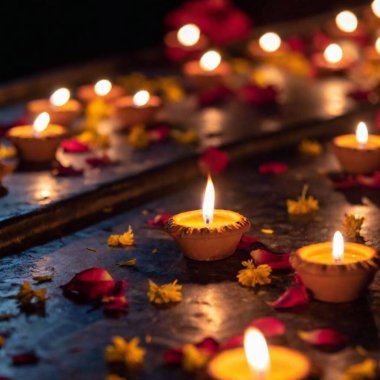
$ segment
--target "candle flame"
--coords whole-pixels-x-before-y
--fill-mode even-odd
[[[343,51],[339,44],[334,43],[329,45],[328,45],[324,51],[324,57],[327,62],[332,63],[337,63],[342,60],[343,55]]]
[[[270,360],[268,347],[265,339],[262,333],[258,329],[254,328],[248,328],[245,333],[244,340],[244,345],[245,353],[248,363],[253,375],[257,378],[264,378],[266,373],[270,366]]]
[[[190,47],[196,45],[200,38],[200,30],[197,25],[193,24],[186,24],[179,29],[177,33],[177,38],[179,42],[183,45],[187,47]]]
[[[138,107],[141,107],[147,104],[150,98],[150,95],[148,91],[144,90],[139,90],[133,97],[133,104]]]
[[[378,54],[380,54],[380,37],[378,37],[375,42],[375,49]]]
[[[200,59],[200,65],[204,70],[209,71],[215,70],[220,64],[221,62],[221,56],[217,51],[211,50],[205,53],[204,53]]]
[[[281,43],[281,39],[279,35],[273,32],[269,32],[262,35],[259,40],[259,44],[262,49],[267,52],[274,52],[280,48]]]
[[[354,32],[357,28],[358,24],[358,20],[356,16],[353,12],[346,10],[341,12],[336,16],[335,21],[338,28],[343,31],[349,33]]]
[[[105,79],[102,79],[97,82],[94,87],[95,93],[100,96],[104,96],[108,94],[111,90],[112,88],[112,84],[109,80]]]
[[[371,3],[371,7],[372,11],[376,17],[380,18],[380,0],[375,0]]]
[[[343,236],[340,231],[336,231],[333,238],[333,245],[332,254],[334,259],[336,263],[338,263],[342,261],[344,257],[344,241]]]
[[[202,213],[204,221],[207,225],[212,224],[213,220],[214,213],[215,199],[215,191],[214,186],[212,180],[210,176],[208,176],[208,178],[203,201]]]
[[[356,139],[358,144],[362,146],[366,145],[368,141],[368,131],[367,127],[365,123],[361,121],[361,122],[358,123],[356,131]]]
[[[69,101],[70,97],[70,91],[66,88],[59,88],[61,89],[57,89],[50,97],[50,103],[54,106],[59,107],[64,105]]]
[[[50,120],[50,116],[47,112],[43,112],[37,116],[33,124],[33,129],[34,133],[38,135],[39,134],[45,130],[49,124]]]

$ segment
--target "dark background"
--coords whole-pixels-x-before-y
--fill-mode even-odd
[[[162,20],[164,15],[170,10],[179,6],[183,1],[177,0],[75,0],[2,0],[0,4],[0,34],[1,44],[0,83],[38,73],[44,70],[111,56],[160,45],[164,31]],[[367,1],[353,0],[346,1],[326,0],[311,1],[307,0],[234,0],[235,4],[249,13],[257,25],[296,18],[331,10],[347,8],[352,5],[369,3]]]

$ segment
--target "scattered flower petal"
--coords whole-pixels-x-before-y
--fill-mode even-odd
[[[149,137],[143,125],[136,125],[132,127],[128,137],[128,141],[131,146],[136,149],[144,149],[148,147],[150,142]]]
[[[176,303],[182,301],[182,285],[177,284],[178,279],[171,283],[162,285],[158,285],[152,281],[148,279],[149,290],[147,295],[151,303],[158,304],[158,305],[172,303]]]
[[[341,348],[345,345],[347,341],[347,337],[339,332],[335,330],[331,329],[315,329],[317,330],[305,331],[298,331],[298,336],[304,341],[314,346],[325,348],[337,348],[335,349]]]
[[[4,346],[6,342],[6,338],[4,336],[0,335],[0,349]]]
[[[359,363],[350,366],[344,373],[341,380],[367,380],[374,379],[378,378],[378,369],[377,360],[370,358],[368,358],[363,361]]]
[[[289,261],[290,253],[274,253],[264,249],[257,249],[252,251],[251,252],[251,257],[253,258],[256,265],[261,265],[265,264],[270,266],[273,270],[278,269],[293,269]]]
[[[213,175],[222,173],[226,168],[229,162],[229,158],[227,153],[216,148],[210,147],[204,151],[199,159],[198,163],[201,173],[206,176],[210,174]]]
[[[244,286],[251,287],[256,287],[256,285],[265,285],[271,283],[270,275],[272,270],[268,265],[264,264],[257,267],[253,264],[253,260],[246,261],[242,261],[242,265],[246,268],[239,271],[237,277],[239,283]]]
[[[90,149],[89,145],[77,139],[69,139],[71,140],[66,140],[61,143],[61,146],[66,153],[84,153],[89,151]]]
[[[90,157],[86,158],[86,163],[93,168],[100,168],[105,167],[118,165],[120,163],[118,160],[114,160],[110,158],[107,154],[103,154],[102,156],[98,156]]]
[[[7,159],[14,158],[17,154],[17,153],[16,149],[12,146],[8,145],[0,144],[0,159]]]
[[[238,97],[244,101],[251,104],[257,105],[276,104],[279,91],[275,87],[270,85],[263,87],[254,84],[250,84],[245,86],[239,90]]]
[[[223,85],[220,85],[214,88],[203,92],[198,95],[198,104],[203,107],[221,103],[225,101],[232,96],[233,92],[227,87]]]
[[[126,261],[118,262],[117,265],[121,267],[130,267],[137,266],[137,259],[133,258],[135,259],[131,259]]]
[[[347,93],[347,96],[358,102],[365,102],[370,101],[372,96],[374,95],[373,90],[374,89],[355,88],[353,89]]]
[[[249,326],[251,327],[255,327],[261,331],[266,337],[270,337],[274,336],[283,335],[285,332],[285,326],[283,322],[276,318],[272,317],[262,317],[264,318],[259,318],[254,320],[250,322]]]
[[[34,281],[38,282],[36,283],[41,283],[48,282],[52,281],[53,277],[54,276],[50,274],[47,274],[43,275],[36,275],[32,277]]]
[[[113,247],[126,246],[130,246],[134,245],[134,234],[132,229],[129,225],[128,231],[120,235],[113,234],[108,237],[107,242],[108,246]]]
[[[258,239],[256,237],[248,235],[243,235],[237,247],[237,250],[245,250],[252,249],[253,246],[257,243],[258,243]]]
[[[175,129],[171,131],[170,135],[173,140],[181,144],[187,145],[188,144],[193,144],[197,142],[199,138],[198,133],[192,129],[184,130]]]
[[[308,188],[308,187],[309,186],[305,185],[302,192],[301,196],[296,200],[287,200],[287,210],[290,215],[304,215],[312,212],[318,210],[319,206],[318,205],[318,200],[316,199],[312,196],[306,196]]]
[[[40,360],[38,356],[33,352],[24,352],[26,353],[17,354],[12,357],[12,364],[16,366],[24,365],[28,365],[37,364],[39,361]]]
[[[53,176],[58,177],[68,177],[79,176],[83,175],[83,170],[75,168],[71,165],[66,166],[61,163],[57,161],[53,164],[52,172]]]
[[[274,232],[274,230],[270,229],[261,229],[260,231],[265,234],[267,234],[272,235]]]
[[[302,140],[298,147],[299,152],[306,155],[312,156],[316,156],[320,155],[323,151],[323,148],[321,144],[317,141],[315,140],[305,139],[303,140]]]
[[[288,166],[284,163],[280,162],[269,162],[267,163],[261,164],[259,167],[259,173],[262,174],[277,174],[275,175],[281,174],[287,171],[288,170]]]
[[[297,286],[292,286],[287,289],[278,299],[270,305],[276,309],[286,309],[293,308],[306,305],[309,303],[309,297],[305,287],[301,285],[295,285]]]
[[[122,337],[118,336],[114,336],[112,339],[112,344],[107,346],[105,350],[104,357],[106,363],[110,364],[117,363],[124,364],[128,368],[134,368],[139,367],[143,364],[146,352],[144,348],[140,347],[140,339],[137,337],[132,338],[129,342]]]
[[[345,214],[344,216],[344,220],[342,224],[342,231],[345,236],[354,239],[360,236],[361,229],[365,218],[357,215],[351,214]]]
[[[164,227],[165,225],[171,217],[171,215],[169,214],[163,213],[165,214],[157,214],[154,218],[147,221],[148,225],[160,227]]]
[[[166,125],[160,125],[153,128],[150,128],[147,133],[148,133],[148,137],[151,142],[161,142],[165,141],[169,138],[170,134],[170,130],[168,126]]]
[[[19,291],[15,297],[16,298],[17,298],[20,303],[24,305],[37,304],[44,304],[46,300],[47,296],[47,294],[46,289],[38,289],[36,290],[32,288],[29,282],[25,281],[22,285],[20,285]]]
[[[300,53],[304,53],[306,50],[306,44],[302,37],[297,36],[293,36],[289,38],[288,38],[286,42],[289,47],[291,51]]]

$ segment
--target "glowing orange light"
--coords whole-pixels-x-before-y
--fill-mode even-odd
[[[281,39],[279,35],[273,32],[268,32],[261,36],[259,40],[259,44],[262,49],[267,52],[274,52],[278,50],[280,48],[281,44]]]
[[[254,328],[249,328],[245,333],[244,340],[244,344],[245,354],[250,368],[254,377],[260,379],[264,379],[267,372],[270,367],[270,360],[268,347],[265,339],[262,333],[258,329]]]
[[[332,254],[335,262],[337,262],[337,263],[342,261],[344,257],[344,241],[343,236],[340,231],[336,231],[333,238],[333,243]]]
[[[221,62],[221,56],[217,51],[211,50],[205,53],[204,53],[200,59],[200,65],[204,70],[209,71],[215,70],[220,64]]]
[[[214,213],[215,199],[215,191],[213,183],[211,177],[209,176],[208,178],[203,201],[202,213],[204,221],[207,224],[212,224],[213,220]]]
[[[177,38],[180,43],[185,46],[188,47],[194,46],[199,41],[200,37],[200,29],[194,24],[186,24],[179,29],[177,33]]]
[[[50,116],[47,112],[43,112],[37,116],[33,124],[33,130],[36,136],[37,135],[38,135],[46,129],[50,122]]]

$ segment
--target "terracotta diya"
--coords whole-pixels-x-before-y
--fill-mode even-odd
[[[98,81],[95,85],[85,85],[78,88],[77,95],[79,99],[85,103],[88,103],[96,99],[102,99],[107,102],[111,102],[124,94],[124,89],[120,86],[112,84],[108,79],[103,79]]]
[[[144,90],[141,90],[132,96],[123,96],[114,101],[114,116],[119,124],[123,126],[129,126],[140,123],[145,124],[151,122],[154,118],[158,110],[161,108],[162,104],[160,97],[154,95],[150,95],[148,91]]]
[[[231,68],[229,64],[223,61],[221,55],[217,51],[211,50],[203,54],[199,60],[193,60],[184,64],[183,69],[183,73],[190,85],[196,89],[203,90],[213,88],[224,82],[231,73]]]
[[[368,135],[367,125],[364,122],[360,122],[357,127],[356,135],[352,134],[343,135],[335,137],[332,143],[332,149],[340,164],[343,170],[346,172],[354,174],[368,174],[380,169],[380,136],[376,135]]]
[[[344,242],[342,234],[338,231],[334,235],[333,242],[324,242],[303,247],[298,250],[291,256],[290,261],[293,267],[301,278],[305,286],[313,292],[315,298],[321,301],[334,303],[349,302],[354,300],[361,296],[371,282],[378,268],[378,255],[375,249],[362,244],[348,242]]]
[[[31,120],[35,120],[37,116],[43,112],[49,113],[51,123],[61,125],[68,126],[77,118],[78,118],[82,111],[82,105],[76,100],[70,98],[70,91],[66,88],[60,88],[51,95],[49,99],[39,99],[28,102],[26,106],[27,112]]]
[[[277,33],[271,32],[267,32],[261,36],[258,40],[252,41],[248,46],[248,50],[250,54],[254,57],[261,58],[269,58],[278,57],[282,55],[286,52],[286,48],[281,38]]]
[[[363,25],[359,21],[355,13],[349,10],[345,10],[338,13],[333,21],[328,22],[326,28],[328,33],[332,36],[340,39],[347,38],[361,41],[366,39],[366,33]]]
[[[21,161],[30,163],[39,164],[48,163],[54,160],[56,151],[62,141],[67,137],[68,133],[65,127],[55,124],[50,124],[50,118],[48,113],[44,112],[39,115],[34,122],[33,125],[27,125],[17,126],[10,129],[7,135],[8,139],[14,144],[18,152],[19,157]]]
[[[213,358],[209,363],[207,369],[207,376],[213,380],[245,380],[249,379],[256,380],[301,380],[309,378],[312,368],[310,360],[301,352],[283,346],[267,345],[265,338],[259,330],[255,328],[250,328],[245,332],[244,343],[244,347],[235,348],[222,351]]]
[[[335,73],[339,73],[344,72],[351,68],[354,63],[344,55],[343,50],[339,44],[334,43],[327,46],[323,52],[319,52],[315,53],[311,58],[313,64],[320,74]]]
[[[214,210],[215,194],[214,187],[210,176],[207,181],[202,210],[195,210],[181,213],[173,216],[166,225],[166,230],[176,241],[178,245],[186,257],[196,260],[203,261],[209,261],[222,259],[230,256],[234,253],[243,234],[248,231],[250,227],[250,223],[247,218],[238,213],[232,211],[219,209]]]

